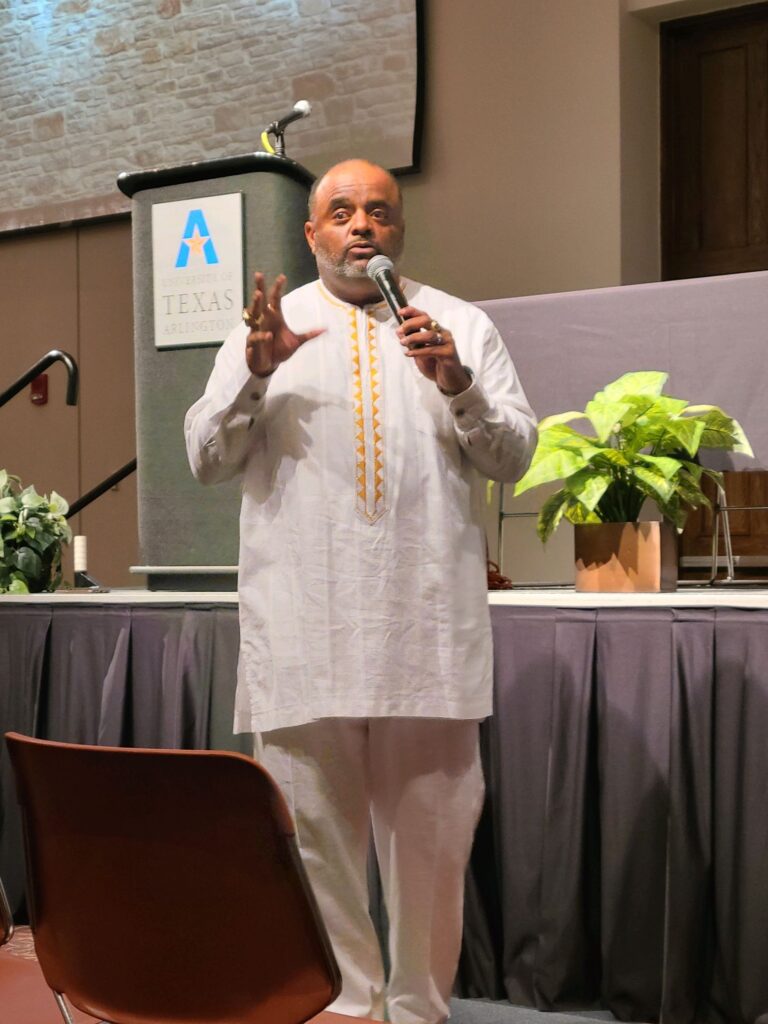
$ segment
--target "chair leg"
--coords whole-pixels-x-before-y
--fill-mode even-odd
[[[53,994],[63,1018],[66,1024],[74,1024],[72,1017],[61,994],[53,990]]]
[[[14,930],[14,925],[12,911],[1,878],[0,879],[0,945],[10,941],[13,936]]]

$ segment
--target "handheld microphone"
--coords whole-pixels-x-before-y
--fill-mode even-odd
[[[402,324],[403,318],[398,314],[398,309],[409,305],[400,288],[394,273],[393,261],[383,254],[379,254],[370,259],[366,268],[367,275],[374,281],[397,321]]]
[[[311,112],[311,104],[306,100],[299,100],[295,104],[291,113],[271,123],[267,131],[274,134],[280,135],[288,125],[299,119],[309,116]]]

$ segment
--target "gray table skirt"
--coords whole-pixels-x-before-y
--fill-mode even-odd
[[[488,794],[467,879],[464,945],[457,985],[460,994],[552,1009],[602,1004],[623,1020],[700,1024],[706,1022],[768,1023],[768,610],[668,608],[574,609],[493,607],[496,666],[496,714],[481,727]],[[123,745],[234,749],[250,753],[251,738],[231,736],[238,629],[236,608],[211,606],[58,606],[50,605],[0,607],[0,727],[62,740]],[[0,871],[17,911],[24,915],[21,840],[5,747],[0,754]]]

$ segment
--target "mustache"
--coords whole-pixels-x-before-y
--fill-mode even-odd
[[[381,254],[379,249],[372,240],[362,237],[346,245],[344,250],[345,254],[349,252],[354,248],[361,246],[365,246],[371,248],[375,251],[375,254]]]

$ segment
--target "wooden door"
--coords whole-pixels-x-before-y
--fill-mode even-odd
[[[768,269],[768,3],[664,24],[661,31],[662,111],[662,278],[674,279]]]
[[[724,472],[724,484],[727,506],[744,508],[728,512],[733,551],[736,561],[736,577],[744,579],[758,574],[761,578],[768,575],[768,473],[761,471]],[[713,521],[713,512],[709,509],[701,508],[690,512],[681,540],[681,577],[694,578],[708,575],[711,564]],[[721,519],[718,550],[721,562],[725,553],[723,526]],[[711,482],[705,482],[705,490],[712,501],[715,497],[715,489]]]

